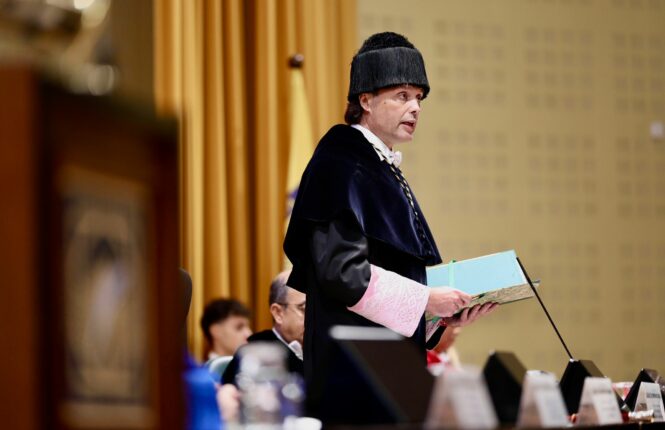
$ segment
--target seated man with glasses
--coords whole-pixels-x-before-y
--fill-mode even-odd
[[[302,357],[302,345],[304,334],[304,321],[306,301],[306,295],[287,286],[286,283],[290,274],[290,269],[276,276],[271,285],[269,299],[269,305],[273,320],[273,328],[256,333],[248,338],[248,343],[260,341],[278,341],[288,349],[287,360],[287,371],[297,373],[302,376],[304,371]],[[222,376],[222,384],[231,383],[236,385],[236,376],[239,370],[239,356],[237,352]]]

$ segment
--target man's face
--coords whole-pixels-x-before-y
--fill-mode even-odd
[[[249,319],[243,316],[235,315],[230,316],[210,326],[210,331],[213,341],[213,351],[221,355],[233,355],[239,347],[247,343],[247,338],[252,334]]]
[[[287,296],[284,304],[272,304],[271,309],[275,322],[275,326],[287,343],[297,340],[303,345],[304,331],[304,324],[306,295],[292,288],[287,288]]]
[[[420,104],[423,96],[423,90],[413,86],[403,85],[396,87],[392,87],[379,90],[376,94],[368,93],[361,94],[359,100],[365,112],[360,124],[369,129],[381,139],[391,150],[394,144],[407,142],[412,140],[416,127],[421,108]]]

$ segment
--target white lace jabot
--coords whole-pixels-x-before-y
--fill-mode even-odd
[[[380,159],[384,160],[398,168],[402,161],[402,153],[399,151],[392,151],[381,139],[368,129],[358,124],[353,124],[352,127],[362,132],[366,139],[372,144]]]

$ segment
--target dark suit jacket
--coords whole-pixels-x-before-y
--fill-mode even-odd
[[[255,333],[247,339],[249,343],[260,341],[269,342],[276,342],[284,348],[287,352],[287,368],[289,372],[298,374],[303,377],[304,372],[303,361],[296,356],[294,352],[281,342],[277,337],[272,330],[266,330]],[[236,353],[233,358],[229,363],[222,377],[222,384],[231,383],[236,385],[236,377],[239,371],[240,359],[239,353],[242,348],[242,346]]]

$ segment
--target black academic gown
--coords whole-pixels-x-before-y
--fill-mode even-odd
[[[329,335],[329,329],[335,325],[372,326],[376,324],[347,309],[357,303],[364,294],[370,279],[370,263],[421,283],[426,284],[425,266],[441,263],[441,259],[431,233],[414,196],[414,205],[421,223],[418,227],[414,211],[389,165],[380,159],[372,146],[360,131],[345,125],[336,125],[322,138],[302,177],[283,247],[294,268],[287,284],[307,294],[304,349],[305,380],[307,388],[307,412],[328,422],[362,423],[381,422],[381,417],[373,416],[366,396],[360,388],[361,378],[356,369],[341,364],[335,357],[335,347]],[[425,321],[423,316],[411,339],[420,350],[425,364]]]

